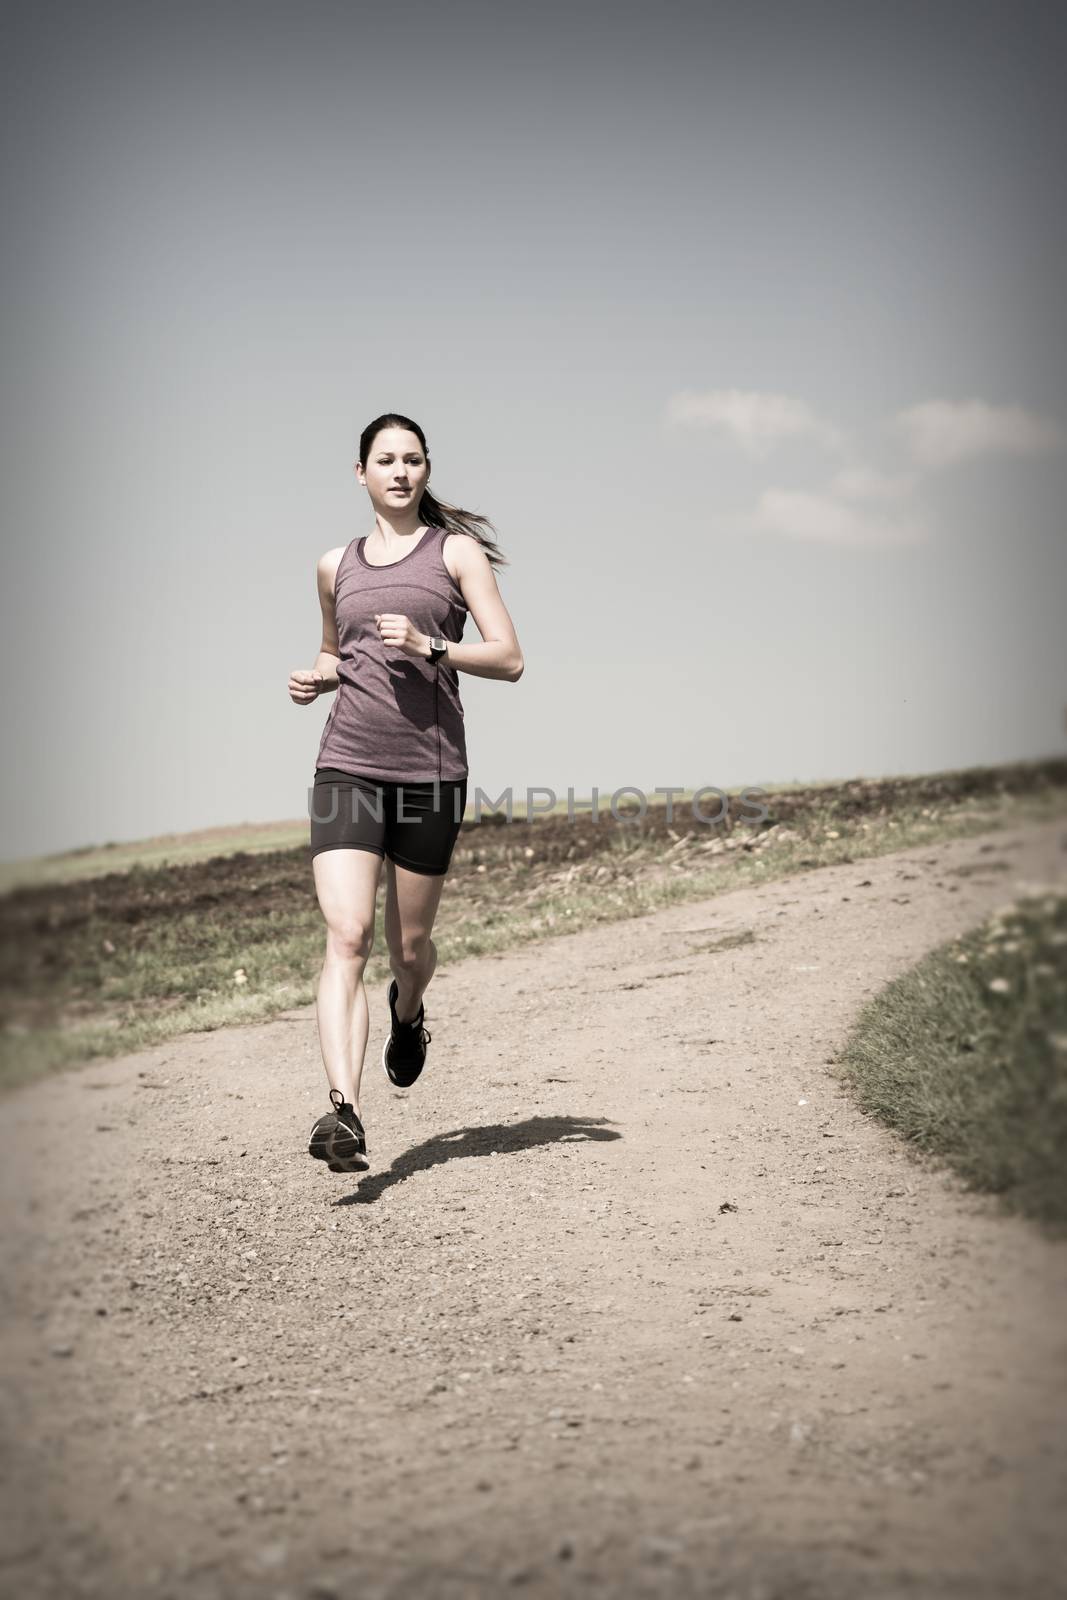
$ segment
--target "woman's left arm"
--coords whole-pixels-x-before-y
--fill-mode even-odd
[[[440,661],[458,670],[478,676],[517,681],[524,671],[524,659],[511,617],[499,592],[493,568],[482,546],[468,535],[461,535],[455,542],[457,579],[467,607],[482,637],[481,644],[448,641],[446,654]],[[428,640],[425,654],[429,654]]]

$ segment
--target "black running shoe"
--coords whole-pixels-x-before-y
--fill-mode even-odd
[[[313,1157],[327,1161],[332,1172],[359,1172],[369,1169],[364,1129],[353,1105],[345,1101],[340,1090],[330,1089],[330,1098],[335,1110],[320,1117],[312,1129],[308,1149]]]
[[[423,1027],[424,1007],[421,1003],[418,1015],[411,1023],[398,1021],[395,1007],[399,986],[394,978],[388,993],[391,1016],[391,1032],[383,1048],[383,1066],[390,1081],[397,1087],[409,1087],[416,1081],[424,1065],[427,1045],[432,1035]]]

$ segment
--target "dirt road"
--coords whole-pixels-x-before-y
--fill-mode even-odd
[[[336,1176],[306,1156],[307,1130],[326,1104],[312,1008],[259,1027],[197,1035],[12,1094],[3,1116],[5,1336],[5,1591],[25,1597],[389,1597],[590,1594],[894,1600],[899,1596],[1052,1597],[1067,1566],[1067,1250],[921,1163],[855,1109],[826,1066],[867,998],[931,947],[972,925],[1027,883],[1065,880],[1067,826],[1060,821],[843,865],[439,971],[427,995],[428,1068],[410,1093],[392,1091],[379,1064],[386,995],[374,992],[364,1108],[373,1167],[363,1179]],[[756,941],[716,952],[701,947],[748,928]]]

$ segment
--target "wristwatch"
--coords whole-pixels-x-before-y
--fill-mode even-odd
[[[430,649],[428,660],[432,663],[437,661],[446,654],[447,646],[446,641],[443,637],[435,636],[431,636],[429,641]]]

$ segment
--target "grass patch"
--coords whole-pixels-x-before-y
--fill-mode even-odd
[[[937,950],[886,987],[865,1009],[835,1067],[863,1107],[923,1153],[946,1160],[970,1189],[998,1195],[1005,1210],[1038,1220],[1060,1237],[1067,1236],[1067,895],[1051,887],[1007,905],[981,927]]]

